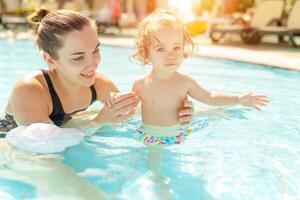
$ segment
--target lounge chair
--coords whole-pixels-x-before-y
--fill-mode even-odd
[[[253,30],[252,32],[260,37],[261,37],[265,35],[275,35],[282,36],[282,37],[287,35],[292,44],[295,48],[299,47],[300,45],[296,43],[295,38],[296,36],[300,36],[300,0],[296,0],[290,13],[288,17],[286,26],[267,26],[258,28]]]
[[[7,29],[10,28],[20,25],[25,26],[27,26],[28,23],[27,22],[26,17],[19,16],[7,15],[2,15],[1,24],[2,22],[3,27]]]
[[[3,4],[2,6],[2,1],[0,0],[0,24],[2,24],[2,8]]]
[[[253,17],[249,25],[242,24],[220,24],[222,25],[217,24],[211,27],[211,30],[209,34],[211,40],[215,43],[219,42],[225,35],[230,34],[239,34],[245,43],[258,43],[261,38],[259,37],[254,37],[257,35],[252,35],[252,30],[255,29],[262,28],[268,25],[273,23],[277,23],[281,18],[283,13],[285,2],[284,0],[265,0],[260,2],[257,6]]]
[[[0,2],[0,6],[1,12],[0,10],[1,16],[1,23],[4,28],[12,28],[21,25],[27,25],[26,17],[24,17],[25,13],[21,10],[22,6],[22,2],[21,2],[18,0],[3,0],[1,1]]]

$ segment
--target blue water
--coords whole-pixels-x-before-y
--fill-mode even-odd
[[[147,164],[148,149],[134,138],[134,128],[141,122],[138,115],[121,126],[105,126],[97,130],[93,130],[96,134],[85,138],[79,145],[70,148],[60,154],[44,155],[23,152],[10,147],[2,139],[0,158],[0,199],[45,199],[45,197],[63,199],[97,199],[98,192],[107,194],[109,199],[173,199],[230,200],[235,199],[248,200],[271,200],[300,199],[300,100],[299,86],[300,80],[300,73],[255,65],[229,61],[214,60],[201,58],[188,58],[180,70],[196,79],[201,85],[213,91],[217,91],[238,93],[252,91],[265,94],[269,97],[271,103],[260,112],[240,107],[222,108],[214,108],[195,102],[195,108],[199,111],[195,117],[192,124],[193,132],[183,144],[170,146],[164,149],[161,165],[161,175],[159,180],[155,179]],[[0,40],[0,108],[4,108],[12,86],[19,77],[46,66],[32,41],[14,41]],[[133,53],[132,49],[103,46],[101,48],[102,61],[98,70],[111,78],[119,87],[121,91],[130,90],[132,82],[136,77],[145,74],[147,69],[129,61],[127,57]]]

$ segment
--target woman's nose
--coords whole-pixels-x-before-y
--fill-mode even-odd
[[[89,64],[88,62],[89,67],[96,68],[97,68],[100,62],[100,55],[97,56],[93,55],[94,56],[91,56]]]

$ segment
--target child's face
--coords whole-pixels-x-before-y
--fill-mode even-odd
[[[184,51],[183,36],[183,31],[177,28],[161,28],[157,30],[156,30],[153,35],[156,40],[148,49],[148,58],[153,67],[153,70],[160,71],[166,71],[173,72],[177,70],[180,66],[182,64]]]

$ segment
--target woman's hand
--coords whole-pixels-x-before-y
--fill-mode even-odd
[[[267,97],[268,96],[262,95],[253,95],[252,92],[250,92],[239,96],[238,99],[238,103],[241,105],[248,107],[250,107],[259,111],[262,109],[259,107],[267,105],[269,101]]]
[[[136,110],[136,107],[140,101],[139,97],[132,92],[122,93],[112,93],[114,92],[110,93],[108,97],[102,100],[104,107],[98,114],[94,120],[95,122],[100,123],[119,123],[123,121],[128,118],[133,116]]]
[[[192,120],[194,112],[194,109],[192,101],[191,101],[186,98],[185,98],[183,102],[183,107],[182,109],[178,111],[178,121],[182,124],[190,123]]]

